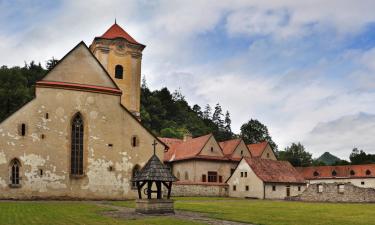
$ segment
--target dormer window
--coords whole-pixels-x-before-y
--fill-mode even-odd
[[[354,170],[350,170],[350,175],[353,176],[355,175],[355,171]]]
[[[120,65],[116,65],[115,70],[115,78],[118,79],[123,79],[123,67]]]
[[[337,173],[334,169],[332,172],[332,176],[336,176],[337,174]]]
[[[313,174],[315,177],[319,176],[319,174],[316,170]]]
[[[366,170],[366,174],[367,176],[371,175],[371,171],[370,170]]]

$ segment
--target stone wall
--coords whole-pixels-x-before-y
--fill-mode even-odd
[[[319,184],[310,184],[304,192],[298,196],[291,198],[290,200],[310,201],[331,202],[375,202],[375,189],[371,188],[366,188],[358,187],[352,184],[348,183],[321,183]],[[344,185],[343,191],[341,194],[339,191],[338,185]],[[318,192],[318,186],[322,184],[322,192]]]
[[[226,184],[221,184],[199,183],[187,183],[179,184],[177,183],[172,186],[172,196],[184,196],[186,197],[191,196],[195,196],[216,197],[227,197],[228,195],[228,185]]]

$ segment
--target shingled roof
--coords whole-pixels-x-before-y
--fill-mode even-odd
[[[267,159],[257,158],[250,158],[246,157],[245,159],[248,164],[254,172],[262,181],[270,183],[306,183],[303,177],[289,162],[285,161],[279,161]]]
[[[156,155],[153,155],[146,164],[134,177],[133,181],[137,182],[140,181],[159,181],[172,182],[177,181],[177,179],[171,172],[169,168],[164,165]]]

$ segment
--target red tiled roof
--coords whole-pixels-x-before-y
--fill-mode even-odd
[[[278,161],[267,159],[255,158],[251,158],[247,157],[243,159],[245,159],[248,164],[254,172],[261,180],[265,182],[286,183],[305,183],[304,179],[301,175],[289,162],[285,161]]]
[[[230,140],[221,142],[219,142],[219,144],[223,151],[224,155],[230,155],[235,151],[236,147],[240,144],[241,140],[242,139],[234,139]]]
[[[250,151],[252,156],[255,157],[261,157],[262,154],[268,144],[268,142],[266,141],[258,143],[254,144],[250,144],[246,146],[248,147]]]
[[[110,39],[123,38],[129,42],[134,44],[143,45],[138,42],[132,37],[123,29],[118,25],[115,23],[101,36],[98,38]]]
[[[164,153],[164,161],[174,161],[191,158],[196,157],[201,151],[209,139],[210,137],[211,139],[212,134],[208,134],[203,136],[184,141],[181,141],[179,144],[176,140],[175,142],[176,143],[169,146],[170,147],[168,151]]]
[[[178,144],[182,142],[183,142],[183,140],[174,138],[162,138],[160,137],[158,138],[170,147],[171,145]]]
[[[212,136],[212,134],[208,134],[203,136],[184,141],[179,139],[169,138],[159,138],[169,146],[169,150],[164,153],[164,161],[167,162],[191,159],[200,159],[220,161],[229,161],[231,160],[238,161],[241,159],[231,159],[225,156],[217,156],[199,155],[205,145]]]
[[[70,83],[65,82],[49,81],[40,81],[36,82],[36,87],[49,87],[65,89],[72,90],[81,90],[90,92],[103,93],[118,95],[122,95],[122,91],[116,88],[112,88],[99,86],[89,85]]]
[[[342,178],[358,178],[371,177],[375,177],[375,164],[368,164],[364,165],[353,165],[331,166],[327,166],[305,167],[298,167],[296,168],[305,179],[319,179]],[[370,171],[370,174],[366,174],[366,171]],[[336,175],[333,174],[334,170],[336,173]],[[314,172],[316,176],[314,176]]]

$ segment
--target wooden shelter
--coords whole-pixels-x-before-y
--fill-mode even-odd
[[[173,175],[168,167],[162,163],[160,159],[156,156],[155,151],[156,142],[154,140],[154,153],[153,155],[146,164],[134,177],[133,182],[135,182],[137,187],[139,199],[136,203],[136,211],[143,213],[169,213],[173,212],[173,201],[169,200],[171,195],[172,183],[178,179]],[[164,185],[168,192],[167,199],[163,199],[162,192],[162,185]],[[143,192],[143,194],[147,196],[147,200],[142,200],[142,190],[145,185],[146,187]],[[156,199],[152,199],[152,193],[156,193]],[[152,190],[153,184],[156,186],[156,190]]]

